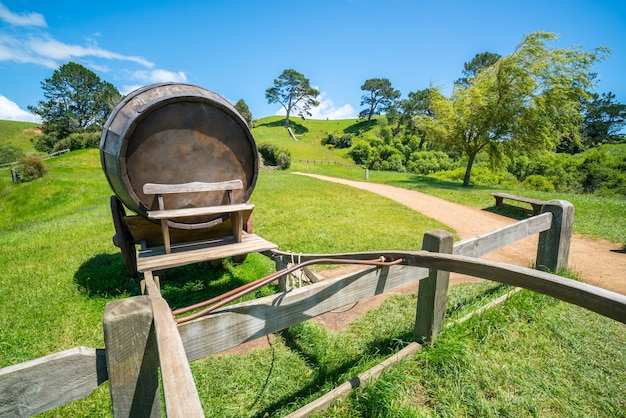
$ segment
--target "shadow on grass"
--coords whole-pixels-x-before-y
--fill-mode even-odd
[[[125,267],[121,254],[100,254],[88,260],[79,267],[74,276],[74,280],[77,285],[86,292],[88,297],[115,297],[123,295],[134,296],[140,294],[139,281],[129,276]]]
[[[337,353],[323,348],[319,350],[311,350],[311,346],[306,342],[307,338],[302,336],[302,332],[306,333],[308,331],[301,331],[298,324],[280,332],[286,346],[291,350],[298,353],[313,368],[317,369],[314,378],[306,385],[296,392],[285,396],[257,413],[255,417],[262,417],[271,416],[282,409],[287,405],[304,401],[308,398],[320,392],[320,388],[329,384],[332,388],[346,382],[346,373],[369,360],[376,359],[377,363],[381,362],[388,356],[406,346],[406,341],[411,341],[413,333],[408,333],[398,336],[380,339],[375,339],[367,343],[364,351],[358,354]],[[325,334],[321,339],[331,339],[336,338],[334,333],[325,330],[320,326],[321,331]],[[337,358],[341,355],[341,361],[332,365],[333,361],[329,357]],[[361,371],[355,371],[348,379],[356,378]],[[325,345],[322,341],[320,345]]]
[[[357,134],[368,131],[375,127],[378,124],[374,121],[372,121],[369,125],[367,121],[368,120],[363,120],[347,127],[343,130],[344,133]]]
[[[297,135],[299,134],[303,134],[309,131],[308,128],[296,122],[291,118],[289,122],[293,132]],[[285,118],[278,120],[257,125],[257,127],[285,127]]]
[[[152,273],[159,277],[162,294],[172,309],[188,306],[220,295],[245,284],[251,280],[244,262],[236,265],[229,260],[224,260],[223,264],[206,262],[188,265]],[[129,276],[120,254],[101,254],[92,258],[79,267],[74,276],[74,281],[85,293],[89,297],[100,297],[109,298],[123,296],[135,296],[141,294],[140,286],[141,274],[137,279]],[[275,287],[267,286],[243,298],[249,299],[275,293]]]

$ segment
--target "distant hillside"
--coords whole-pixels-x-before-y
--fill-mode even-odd
[[[343,149],[332,150],[321,144],[321,140],[331,133],[338,135],[346,133],[355,133],[361,130],[367,129],[366,122],[355,119],[343,120],[319,120],[303,119],[296,117],[290,120],[293,131],[298,141],[292,140],[284,126],[284,117],[278,116],[273,116],[257,120],[252,132],[258,144],[266,142],[274,143],[291,152],[292,158],[301,159],[334,161],[345,164],[352,163],[346,155],[347,150]],[[13,146],[19,148],[25,153],[37,152],[32,145],[30,139],[41,134],[40,125],[36,123],[0,120],[0,146]]]
[[[30,140],[32,138],[41,134],[40,128],[40,124],[28,122],[11,121],[5,120],[0,120],[0,146],[12,146],[20,149],[25,153],[36,152]]]
[[[258,144],[267,142],[275,144],[291,152],[292,158],[299,159],[335,161],[339,163],[348,164],[353,161],[346,155],[347,149],[331,149],[321,144],[322,139],[331,134],[342,135],[346,133],[354,133],[368,129],[365,121],[356,119],[336,120],[323,120],[303,119],[298,117],[290,118],[290,124],[297,140],[296,142],[289,136],[288,132],[284,127],[284,116],[273,116],[257,120],[252,132]],[[372,123],[372,127],[377,124]]]

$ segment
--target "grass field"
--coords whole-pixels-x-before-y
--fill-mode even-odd
[[[321,416],[351,417],[362,416],[399,417],[430,416],[580,416],[614,417],[626,415],[626,377],[625,326],[550,298],[523,291],[501,306],[462,324],[445,329],[436,344],[387,371],[376,384],[353,395]],[[82,150],[46,161],[51,171],[42,179],[13,186],[7,171],[0,170],[0,361],[0,368],[77,346],[103,347],[102,314],[108,301],[140,294],[137,280],[127,277],[119,251],[111,242],[113,228],[108,203],[111,192],[102,173],[97,150]],[[283,416],[374,365],[411,341],[417,295],[394,296],[341,332],[331,332],[311,320],[281,332],[271,346],[242,355],[217,355],[191,364],[206,416],[242,417]],[[420,249],[423,232],[444,226],[370,193],[283,172],[261,172],[251,200],[255,203],[254,232],[278,244],[280,249],[298,252],[334,252],[389,249]],[[261,255],[251,255],[240,266],[227,262],[220,269],[206,263],[169,270],[162,283],[164,297],[173,308],[188,305],[264,275],[273,270],[272,262]],[[370,179],[408,187],[414,181],[420,190],[478,207],[491,207],[487,189],[472,188],[465,196],[455,184],[372,172]],[[505,286],[485,283],[453,286],[446,312],[450,322],[508,290]],[[50,417],[112,415],[107,383],[87,398],[46,413]],[[592,210],[577,208],[577,222],[589,223],[598,237],[607,233],[589,215],[595,206],[580,200]],[[337,168],[336,175],[358,178],[363,171]],[[277,291],[270,286],[249,297],[263,296]],[[331,174],[334,166],[321,166],[323,174]],[[612,227],[620,230],[621,221]]]

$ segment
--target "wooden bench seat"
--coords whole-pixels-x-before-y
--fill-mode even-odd
[[[254,205],[246,203],[235,204],[234,199],[234,190],[243,189],[243,184],[241,180],[237,179],[228,181],[208,183],[202,182],[195,182],[176,184],[166,184],[146,183],[143,187],[143,192],[148,195],[156,195],[159,209],[146,212],[149,218],[160,221],[162,231],[165,253],[171,253],[171,246],[168,220],[173,219],[197,216],[228,214],[231,219],[233,237],[238,244],[242,241],[243,221],[243,212],[252,210]],[[203,207],[181,208],[165,208],[163,195],[171,194],[210,192],[221,192],[228,192],[229,204]]]
[[[496,203],[496,207],[507,207],[519,210],[522,210],[532,215],[537,215],[541,213],[542,207],[547,203],[542,200],[536,199],[513,195],[506,193],[490,193],[495,199]],[[533,210],[529,209],[522,208],[518,206],[509,205],[504,203],[504,199],[506,199],[530,204]]]
[[[254,234],[249,234],[243,231],[241,242],[236,242],[233,237],[226,237],[210,239],[194,242],[181,243],[172,245],[170,253],[166,253],[164,246],[140,249],[137,254],[137,272],[154,271],[163,270],[184,265],[200,262],[220,259],[257,252],[263,252],[279,248],[276,245]]]

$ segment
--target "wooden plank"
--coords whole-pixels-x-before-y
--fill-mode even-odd
[[[328,409],[334,401],[338,400],[345,399],[354,388],[367,386],[378,378],[388,368],[403,359],[420,351],[423,347],[415,341],[408,345],[379,364],[334,389],[312,402],[286,416],[285,418],[295,418],[308,417],[315,412]]]
[[[626,323],[626,295],[624,295],[581,282],[566,278],[543,271],[472,257],[424,252],[420,252],[405,256],[409,264],[435,269],[465,274],[535,291],[585,308],[621,322]]]
[[[104,350],[82,347],[78,347],[15,365],[0,369],[0,416],[32,416],[85,397],[89,395],[102,383],[108,379],[105,354]]]
[[[163,298],[150,272],[145,272],[144,277],[146,289],[151,301],[154,318],[154,323],[157,340],[165,404],[167,416],[171,418],[183,418],[204,417],[204,415],[198,394],[181,339],[170,309],[167,303]]]
[[[156,219],[175,218],[207,215],[226,214],[236,212],[252,211],[256,207],[252,204],[243,203],[243,204],[224,205],[205,207],[200,207],[177,209],[147,211],[146,213],[149,218]]]
[[[220,259],[240,255],[271,250],[278,246],[254,234],[248,234],[243,232],[241,243],[237,243],[233,237],[227,237],[191,243],[172,245],[170,254],[166,254],[163,247],[154,247],[138,251],[137,264],[138,272],[153,271],[206,261]]]
[[[545,213],[540,215],[517,222],[513,224],[502,227],[478,236],[459,241],[454,244],[453,253],[466,256],[479,257],[518,241],[527,237],[550,229],[552,220],[552,213]]]
[[[428,270],[403,266],[393,266],[381,268],[372,268],[347,277],[327,280],[304,287],[227,307],[222,311],[179,325],[179,330],[184,344],[188,359],[193,361],[283,329],[326,312],[352,304],[360,300],[392,290],[420,280],[428,276]]]
[[[491,193],[492,196],[499,198],[512,200],[527,203],[541,205],[545,204],[546,202],[542,200],[531,198],[520,196],[518,196],[506,193]]]
[[[142,187],[145,194],[160,194],[183,193],[232,190],[243,189],[243,184],[241,180],[237,179],[228,181],[207,183],[208,182],[195,182],[176,184],[167,184],[147,183]]]
[[[117,417],[138,416],[161,417],[161,408],[158,369],[158,357],[153,322],[153,315],[150,301],[147,296],[136,296],[110,302],[106,305],[104,313],[103,326],[109,377],[113,416]]]

